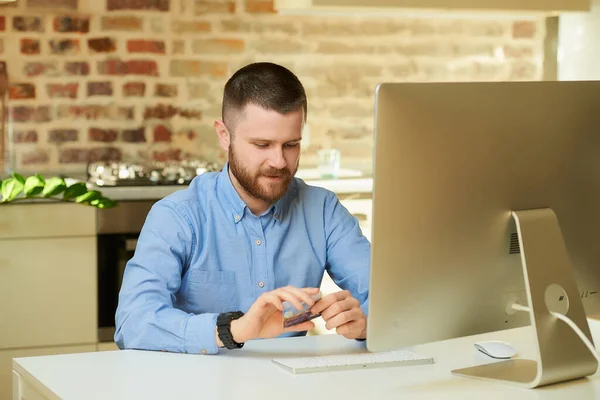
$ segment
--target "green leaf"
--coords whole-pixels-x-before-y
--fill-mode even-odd
[[[2,194],[2,202],[8,202],[13,200],[23,191],[24,185],[20,181],[15,178],[10,178],[2,182],[2,186],[1,190]]]
[[[24,192],[27,197],[35,196],[41,193],[44,188],[43,177],[41,181],[39,175],[35,175],[27,178],[24,185]]]
[[[75,201],[77,202],[75,203],[83,203],[90,202],[94,200],[99,199],[101,198],[101,194],[100,192],[95,190],[90,190],[92,191],[88,191],[88,192],[76,197]]]
[[[41,195],[45,197],[55,196],[61,193],[66,189],[66,185],[65,181],[61,178],[57,177],[53,177],[47,180]]]
[[[90,205],[94,206],[101,209],[110,208],[114,208],[117,204],[117,202],[113,200],[107,198],[101,197],[101,198],[90,201]]]
[[[39,180],[45,185],[46,182],[44,177],[40,174],[39,173],[34,176],[38,177]]]
[[[66,189],[63,195],[63,199],[72,199],[82,195],[87,192],[87,188],[85,182],[78,182],[66,188]]]
[[[13,172],[12,175],[12,177],[18,181],[23,184],[25,184],[25,178],[21,175],[15,172]]]

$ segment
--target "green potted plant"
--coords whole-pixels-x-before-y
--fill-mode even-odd
[[[84,182],[78,182],[68,185],[63,178],[57,177],[53,177],[46,180],[42,175],[38,174],[33,175],[26,178],[18,173],[12,173],[12,176],[2,181],[0,187],[1,198],[0,204],[18,201],[25,201],[33,199],[48,199],[63,202],[71,202],[96,207],[102,209],[115,207],[117,202],[103,196],[101,192],[96,190],[89,190]]]

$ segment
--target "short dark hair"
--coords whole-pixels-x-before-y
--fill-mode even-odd
[[[222,119],[232,134],[245,106],[250,103],[265,109],[283,114],[296,111],[302,107],[304,114],[304,121],[306,121],[307,111],[307,100],[304,88],[297,76],[288,69],[280,65],[268,62],[257,62],[245,66],[235,72],[225,85],[222,106]]]

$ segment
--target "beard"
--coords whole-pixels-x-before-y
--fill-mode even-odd
[[[229,159],[229,167],[233,175],[237,180],[239,184],[247,194],[256,199],[271,203],[278,201],[287,191],[289,185],[299,166],[299,159],[292,174],[288,168],[278,169],[272,168],[260,169],[254,173],[242,165],[237,157],[233,148],[230,144],[228,157]],[[277,182],[272,182],[261,184],[259,179],[264,176],[267,177],[278,177],[281,179]]]

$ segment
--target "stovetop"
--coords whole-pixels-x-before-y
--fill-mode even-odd
[[[193,178],[206,172],[219,171],[222,167],[214,163],[199,161],[182,161],[178,162],[144,164],[117,162],[100,162],[88,164],[87,169],[88,182],[98,186],[147,186],[170,185],[188,185]]]

